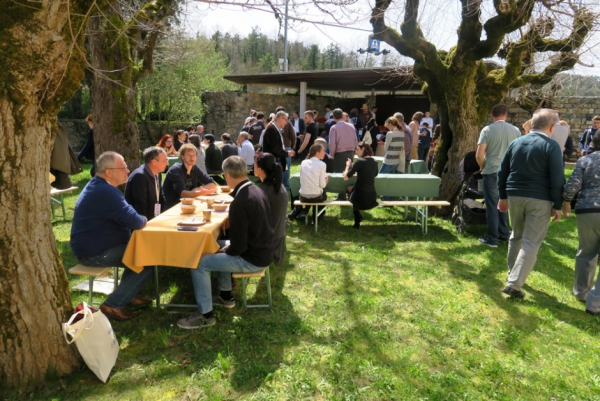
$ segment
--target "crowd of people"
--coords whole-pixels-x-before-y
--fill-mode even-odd
[[[296,111],[291,119],[282,106],[265,119],[265,113],[252,111],[234,143],[229,134],[222,134],[223,147],[215,146],[215,138],[200,125],[163,136],[157,145],[143,150],[144,164],[130,173],[122,156],[114,152],[103,152],[95,162],[96,174],[83,190],[76,204],[71,233],[71,248],[81,264],[98,267],[123,266],[122,258],[133,231],[144,227],[148,221],[187,198],[214,193],[218,185],[229,185],[233,199],[224,228],[228,228],[228,237],[218,239],[220,249],[215,254],[203,255],[197,269],[191,271],[198,311],[178,322],[179,327],[190,329],[209,326],[215,323],[213,304],[229,308],[236,306],[231,291],[231,273],[256,271],[284,260],[286,218],[305,217],[309,209],[295,207],[286,217],[291,157],[300,157],[300,200],[307,204],[325,201],[329,173],[341,173],[346,180],[356,175],[356,183],[337,195],[339,200],[348,200],[353,204],[354,226],[358,230],[363,219],[361,212],[379,205],[374,181],[378,174],[404,173],[413,157],[427,157],[437,138],[428,128],[434,125],[428,113],[415,113],[408,125],[400,112],[385,120],[383,131],[376,126],[374,111],[364,104],[360,111],[353,109],[350,114],[328,107],[324,116],[325,130],[321,133],[317,124],[318,113],[308,110],[301,119]],[[580,242],[576,258],[574,294],[579,300],[587,302],[587,313],[600,314],[600,282],[594,286],[600,236],[596,220],[600,219],[600,185],[599,154],[593,150],[600,145],[600,135],[594,135],[600,124],[600,116],[594,117],[592,126],[579,141],[582,154],[568,183],[564,182],[563,154],[567,145],[551,138],[560,124],[558,113],[545,109],[537,110],[525,128],[528,134],[522,136],[518,129],[506,122],[506,105],[496,105],[491,112],[493,123],[481,131],[475,158],[481,168],[488,226],[487,236],[479,239],[480,243],[496,249],[500,241],[509,240],[507,285],[502,291],[511,297],[524,298],[522,288],[535,263],[538,250],[547,232],[551,215],[556,222],[563,215],[570,217],[572,200],[577,197],[576,211]],[[144,269],[139,275],[126,268],[120,284],[99,308],[106,316],[127,321],[139,313],[126,309],[128,305],[143,306],[152,302],[137,295],[152,274],[152,269]],[[380,169],[374,158],[374,146],[379,140],[386,153]],[[210,271],[219,271],[218,295],[213,296],[210,281]],[[181,160],[168,168],[168,155],[178,154]],[[260,185],[254,185],[247,177],[252,174]],[[124,196],[116,187],[126,184]]]
[[[600,244],[600,232],[596,221],[600,215],[600,171],[598,163],[600,155],[594,152],[595,147],[600,146],[600,135],[594,135],[600,124],[600,115],[593,118],[593,127],[587,130],[580,143],[581,157],[577,162],[569,181],[565,184],[563,155],[566,149],[567,138],[563,134],[565,126],[568,136],[568,126],[555,110],[541,109],[534,112],[532,119],[524,124],[526,135],[522,135],[518,128],[506,122],[508,111],[506,104],[498,104],[491,110],[492,123],[481,131],[475,156],[481,169],[488,230],[486,237],[480,238],[478,242],[496,249],[500,241],[508,241],[507,263],[508,267],[507,283],[502,292],[513,298],[524,298],[523,285],[535,265],[539,249],[548,231],[550,219],[554,222],[560,220],[562,216],[571,217],[571,203],[577,198],[575,208],[579,239],[579,247],[575,259],[575,280],[573,292],[577,299],[586,303],[586,312],[595,315],[600,315],[600,281],[594,282]]]

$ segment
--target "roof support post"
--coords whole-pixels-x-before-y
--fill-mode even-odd
[[[305,82],[300,82],[300,105],[299,109],[300,116],[303,116],[305,111],[306,111],[306,99],[307,83]]]

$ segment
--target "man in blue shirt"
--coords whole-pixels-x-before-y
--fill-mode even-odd
[[[114,152],[104,152],[96,161],[96,176],[90,180],[83,190],[76,203],[72,225],[70,242],[73,252],[81,264],[94,267],[126,267],[121,261],[133,230],[140,229],[146,225],[147,219],[126,202],[124,196],[116,187],[126,183],[129,171],[122,156]],[[136,296],[153,274],[153,269],[145,269],[138,274],[126,268],[118,287],[105,301],[99,309],[107,316],[120,320],[127,320],[137,316],[139,312],[130,312],[124,308],[129,304],[137,306],[150,304],[152,300],[146,300]]]
[[[551,139],[554,126],[559,123],[558,113],[549,109],[540,109],[533,113],[532,128],[529,134],[519,137],[510,143],[502,160],[497,174],[499,195],[498,210],[502,212],[509,212],[513,230],[509,240],[508,254],[507,258],[509,271],[506,286],[502,292],[514,298],[524,298],[525,294],[521,289],[535,264],[539,248],[547,233],[550,217],[554,217],[553,221],[558,221],[561,217],[563,187],[565,183],[561,149],[557,142]]]

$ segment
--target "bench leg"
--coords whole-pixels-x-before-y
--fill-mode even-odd
[[[270,271],[269,267],[267,267],[265,275],[267,288],[268,300],[268,304],[270,309],[272,309],[272,297],[271,288],[270,275]]]
[[[160,298],[159,285],[158,270],[158,266],[155,265],[154,267],[155,279],[155,286],[156,306],[158,310],[160,307]]]
[[[93,276],[89,276],[89,300],[88,304],[91,306],[92,305],[93,297],[93,286],[94,278]]]
[[[247,307],[247,296],[246,292],[247,278],[242,278],[242,295],[243,307],[246,311]]]
[[[62,209],[63,217],[63,221],[66,220],[66,216],[65,209],[63,193],[61,193],[60,196],[60,201]]]
[[[319,207],[318,205],[314,205],[313,208],[313,213],[315,229],[315,234],[319,233],[318,232],[318,221],[319,211]]]

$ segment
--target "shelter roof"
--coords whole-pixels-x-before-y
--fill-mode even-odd
[[[292,88],[300,89],[300,82],[306,82],[308,90],[352,92],[383,91],[393,91],[420,90],[420,86],[416,78],[412,73],[412,66],[402,67],[385,67],[349,69],[302,71],[233,75],[227,75],[223,78],[242,85],[251,85]]]

